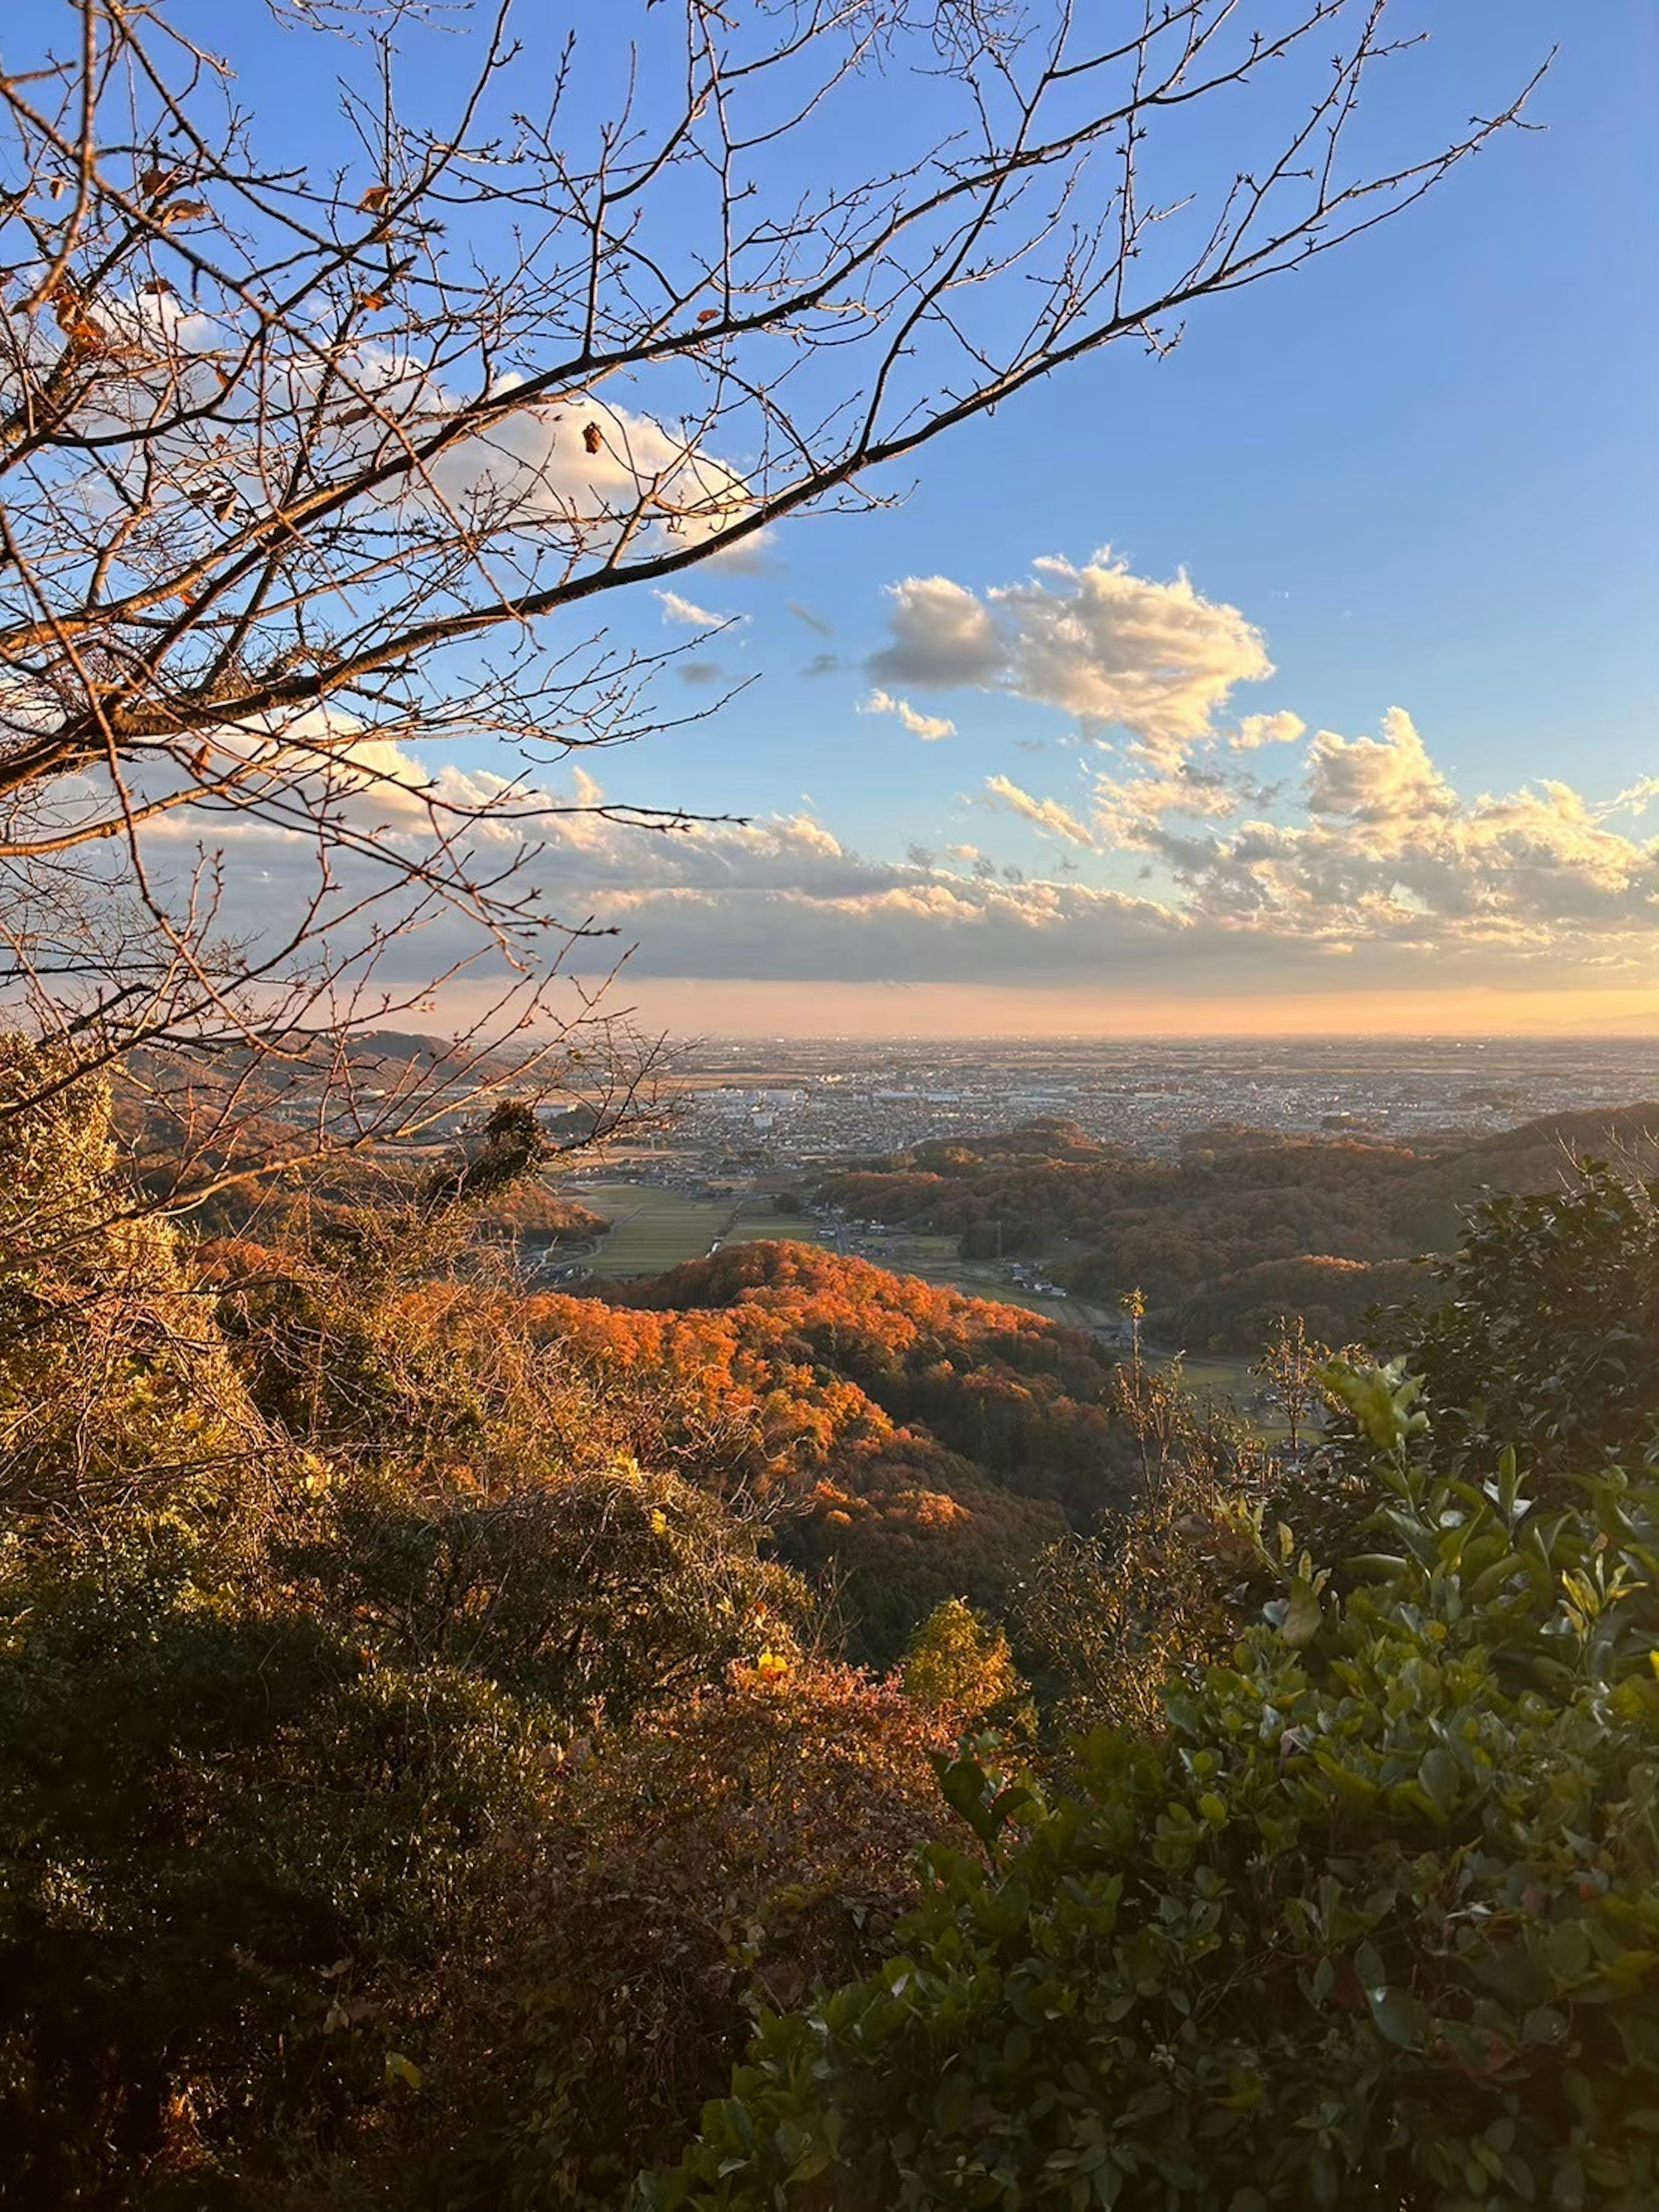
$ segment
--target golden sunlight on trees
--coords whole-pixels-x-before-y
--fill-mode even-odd
[[[902,1678],[906,1693],[929,1708],[959,1714],[963,1723],[981,1722],[1000,1709],[1009,1708],[1025,1686],[1015,1667],[1006,1632],[978,1615],[961,1599],[949,1599],[939,1605],[917,1631],[905,1655]]]
[[[78,1073],[73,1054],[0,1031],[0,1496],[9,1526],[37,1525],[131,1489],[141,1468],[167,1468],[179,1482],[234,1479],[258,1425],[201,1296],[193,1291],[174,1231],[149,1214],[118,1173],[107,1081]],[[27,1113],[6,1114],[4,1105],[27,1097],[35,1102]]]
[[[130,1208],[98,1085],[83,1076],[9,1124],[0,1624],[0,2200],[157,2211],[206,2196],[307,2212],[402,2207],[808,2204],[907,2160],[921,2209],[956,2203],[961,2172],[1012,2171],[1019,2203],[1066,2204],[1081,2161],[1121,2175],[1121,2203],[1392,2201],[1455,2212],[1473,2158],[1505,2212],[1545,2195],[1620,2212],[1652,2191],[1647,2136],[1617,2125],[1652,2065],[1653,1812],[1643,1757],[1653,1723],[1654,1191],[1593,1169],[1553,1197],[1491,1203],[1471,1220],[1452,1304],[1395,1318],[1423,1371],[1328,1365],[1316,1377],[1342,1410],[1296,1462],[1137,1359],[1115,1369],[1048,1322],[799,1247],[738,1248],[609,1300],[526,1297],[409,1201],[287,1217],[288,1243],[191,1244]],[[896,1677],[848,1667],[846,1632],[910,1647]],[[866,1611],[848,1603],[854,1516],[872,1528]],[[998,1574],[972,1606],[951,1589],[977,1547]],[[1091,1455],[1114,1471],[1107,1512],[1081,1476]],[[104,1224],[53,1246],[54,1210]],[[1292,2124],[1312,2100],[1331,2114],[1322,2138]],[[38,1048],[8,1045],[27,1082],[40,1085]],[[1018,1771],[983,1729],[1018,1729]],[[1102,2145],[1101,2111],[1139,2115]]]

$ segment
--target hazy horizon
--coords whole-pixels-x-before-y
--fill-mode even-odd
[[[1103,994],[994,993],[961,988],[723,986],[623,977],[608,1004],[632,1012],[641,1026],[684,1037],[828,1039],[1135,1039],[1428,1037],[1474,1040],[1659,1039],[1659,989],[1606,994],[1635,1003],[1574,1018],[1551,995],[1526,1019],[1491,994],[1375,994],[1259,1000],[1254,1006],[1225,999],[1182,1006],[1143,999],[1101,1004]]]

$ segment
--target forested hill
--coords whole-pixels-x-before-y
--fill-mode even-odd
[[[994,1605],[1024,1562],[1070,1525],[1084,1528],[1127,1493],[1128,1437],[1111,1410],[1111,1359],[1094,1340],[1014,1307],[986,1301],[799,1243],[739,1244],[654,1279],[623,1283],[599,1297],[544,1295],[525,1300],[522,1316],[534,1338],[577,1353],[597,1376],[648,1395],[672,1436],[703,1459],[703,1478],[739,1481],[766,1506],[787,1557],[812,1572],[835,1563],[861,1656],[890,1659],[935,1603],[958,1593]]]
[[[1659,1103],[1639,1103],[1617,1109],[1551,1115],[1492,1136],[1455,1132],[1406,1141],[1344,1132],[1316,1138],[1224,1127],[1189,1134],[1176,1159],[1150,1160],[1091,1138],[1072,1120],[1041,1117],[1008,1132],[930,1143],[836,1170],[816,1185],[815,1198],[856,1217],[958,1235],[965,1256],[1043,1256],[1054,1277],[1074,1291],[1104,1300],[1143,1289],[1152,1328],[1195,1349],[1255,1349],[1280,1312],[1301,1311],[1314,1334],[1336,1342],[1352,1335],[1367,1309],[1425,1286],[1413,1259],[1449,1249],[1457,1238],[1462,1209],[1498,1192],[1537,1193],[1559,1187],[1577,1159],[1614,1158],[1650,1176],[1659,1161]]]

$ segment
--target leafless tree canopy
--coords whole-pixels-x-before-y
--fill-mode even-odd
[[[1522,95],[1457,136],[1360,165],[1349,143],[1371,74],[1402,56],[1379,0],[616,0],[566,35],[543,0],[374,6],[303,0],[40,0],[34,51],[8,26],[0,80],[0,970],[35,1023],[94,1060],[157,1040],[281,1051],[412,1003],[378,973],[390,936],[459,912],[502,992],[491,1030],[549,1038],[547,991],[585,918],[549,911],[523,887],[559,761],[654,727],[647,661],[610,638],[603,596],[729,553],[797,512],[870,502],[886,465],[1114,340],[1167,349],[1195,303],[1303,264],[1408,206],[1520,114]],[[311,895],[240,939],[222,921],[223,854],[250,817],[311,854]],[[313,92],[300,161],[247,64],[278,40]],[[411,747],[485,738],[501,772],[456,790],[410,769]],[[417,89],[399,76],[404,40],[429,49]]]

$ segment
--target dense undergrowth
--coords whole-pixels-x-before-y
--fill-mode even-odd
[[[121,2208],[614,2208],[639,2206],[1285,2208],[1650,2207],[1655,2199],[1656,1494],[1659,1249],[1651,1192],[1603,1170],[1553,1198],[1481,1211],[1435,1307],[1391,1324],[1413,1376],[1348,1364],[1326,1378],[1345,1407],[1318,1453],[1275,1453],[1160,1376],[1023,1315],[789,1246],[739,1250],[601,1300],[522,1296],[474,1244],[462,1175],[426,1204],[291,1209],[280,1241],[195,1243],[128,1201],[98,1087],[72,1084],[0,1137],[0,2202]]]

